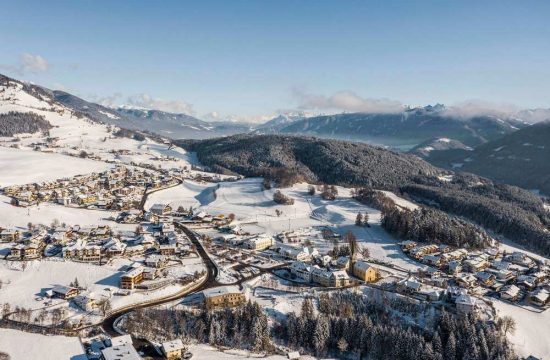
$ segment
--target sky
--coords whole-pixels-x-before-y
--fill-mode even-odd
[[[481,104],[486,107],[550,108],[550,1],[470,1],[424,0],[349,1],[299,0],[163,1],[114,1],[0,0],[0,73],[55,89],[65,90],[88,100],[112,106],[126,104],[190,114],[207,119],[232,117],[239,120],[256,121],[285,111],[371,111],[390,112],[404,104]]]

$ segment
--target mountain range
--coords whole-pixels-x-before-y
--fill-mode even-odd
[[[528,189],[537,190],[550,195],[550,122],[544,121],[522,129],[498,139],[479,146],[472,150],[456,148],[432,151],[425,159],[435,165],[450,168],[454,168],[488,177],[500,182],[516,185]]]
[[[0,75],[0,84],[19,84],[26,92],[37,96],[49,103],[57,103],[90,120],[132,130],[146,131],[173,139],[205,139],[244,133],[261,134],[305,135],[327,138],[361,141],[409,152],[439,167],[470,172],[499,181],[550,194],[550,169],[546,159],[550,158],[550,123],[544,122],[530,126],[530,122],[543,120],[549,117],[547,109],[523,110],[511,116],[483,115],[463,116],[440,104],[423,107],[405,108],[399,113],[348,113],[312,116],[304,112],[281,114],[262,124],[249,124],[230,121],[205,121],[186,114],[178,114],[152,109],[146,109],[124,106],[113,108],[88,101],[69,93],[23,82]]]

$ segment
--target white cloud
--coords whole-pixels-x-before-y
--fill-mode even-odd
[[[337,92],[329,96],[311,94],[297,89],[293,89],[293,97],[298,101],[300,109],[331,110],[337,110],[351,112],[364,112],[387,113],[395,113],[403,110],[403,106],[401,102],[394,100],[384,98],[378,99],[368,98],[364,98],[351,91],[347,90]]]
[[[43,57],[39,55],[35,55],[28,53],[23,53],[20,57],[20,67],[23,72],[29,72],[36,73],[49,71],[50,65]]]
[[[15,64],[0,64],[0,69],[3,69],[21,76],[30,73],[36,73],[45,72],[49,70],[51,66],[46,59],[39,55],[35,55],[28,53],[24,53],[19,56],[19,61]]]
[[[181,113],[191,115],[193,115],[195,112],[192,104],[186,102],[181,100],[166,100],[159,98],[155,98],[145,93],[132,96],[128,98],[128,104],[133,106],[159,110],[168,112],[177,113]]]

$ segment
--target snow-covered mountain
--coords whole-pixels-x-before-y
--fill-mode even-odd
[[[71,94],[61,91],[52,91],[55,100],[72,109],[82,113],[94,120],[128,129],[153,132],[170,138],[194,138],[198,139],[229,135],[248,131],[248,128],[243,128],[242,124],[234,124],[222,122],[207,122],[186,114],[172,113],[158,110],[124,106],[115,108],[111,108],[87,101]]]
[[[312,117],[295,121],[285,126],[280,127],[278,131],[282,133],[299,134],[306,134],[331,138],[347,139],[377,143],[383,145],[407,149],[434,138],[448,138],[455,139],[469,146],[475,146],[499,138],[515,131],[519,128],[526,126],[524,122],[509,118],[502,119],[494,116],[483,115],[466,118],[451,114],[443,105],[439,105],[416,108],[405,108],[401,113],[349,113]]]
[[[288,113],[281,114],[271,119],[264,123],[259,125],[255,127],[255,132],[261,134],[275,133],[279,131],[283,128],[297,121],[305,119],[314,115],[303,112],[290,112]]]
[[[9,163],[4,163],[15,175],[29,169],[34,172],[36,178],[46,178],[50,174],[66,175],[94,171],[108,167],[115,163],[143,163],[169,167],[190,165],[185,151],[171,148],[157,136],[135,136],[137,132],[121,132],[119,127],[104,123],[92,115],[105,111],[104,117],[117,116],[116,113],[98,105],[92,108],[90,103],[79,108],[67,106],[57,100],[53,92],[38,86],[0,75],[0,121],[10,123],[19,119],[36,122],[35,126],[25,125],[22,131],[16,129],[5,138],[0,139],[0,158]],[[78,109],[88,110],[89,115]],[[19,176],[16,182],[22,182]]]
[[[452,149],[459,149],[467,151],[473,150],[472,148],[465,145],[459,141],[453,139],[445,138],[435,138],[422,143],[410,150],[409,152],[414,154],[423,158],[427,158],[433,154],[434,152],[451,150]]]

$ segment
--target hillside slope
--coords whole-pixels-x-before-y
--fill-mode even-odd
[[[550,215],[540,198],[525,190],[512,186],[495,183],[488,179],[469,174],[447,172],[433,166],[416,156],[392,151],[361,143],[293,136],[273,135],[238,135],[230,137],[198,141],[186,140],[176,142],[188,150],[197,152],[198,159],[213,170],[221,172],[234,172],[248,176],[270,176],[284,183],[302,180],[348,186],[388,189],[406,194],[424,204],[470,220],[544,255],[550,255]]]
[[[76,112],[80,113],[95,121],[116,126],[127,129],[152,132],[166,137],[175,138],[189,138],[200,139],[234,134],[251,131],[247,125],[231,123],[217,122],[207,122],[186,114],[165,112],[165,111],[128,107],[110,108],[96,103],[90,102],[66,92],[55,90],[51,92],[54,100]]]
[[[237,136],[199,141],[182,140],[175,143],[191,151],[196,151],[200,162],[218,171],[230,171],[249,176],[262,176],[273,170],[282,169],[299,174],[304,179],[311,182],[322,182],[352,186],[369,185],[385,188],[396,188],[402,183],[411,181],[418,176],[436,176],[441,172],[415,156],[403,154],[361,143],[303,137],[276,135],[235,135]]]
[[[454,150],[456,149],[460,150],[469,151],[473,149],[465,145],[459,141],[453,139],[445,138],[434,138],[436,139],[431,139],[418,145],[409,151],[409,153],[414,154],[423,158],[428,158],[433,154],[442,151]]]
[[[307,118],[293,122],[279,129],[281,133],[314,135],[323,137],[364,141],[395,147],[407,150],[421,143],[434,138],[451,138],[459,141],[468,146],[476,146],[509,134],[524,126],[522,122],[510,119],[502,119],[492,116],[477,116],[465,119],[448,114],[442,105],[405,110],[401,113],[390,114],[362,113],[340,114]]]
[[[528,189],[534,189],[539,190],[546,194],[550,195],[550,145],[550,122],[543,122],[523,129],[499,139],[480,146],[473,151],[447,151],[435,154],[429,160],[435,164],[448,167],[460,166],[462,170],[478,174],[498,181],[516,185]]]

